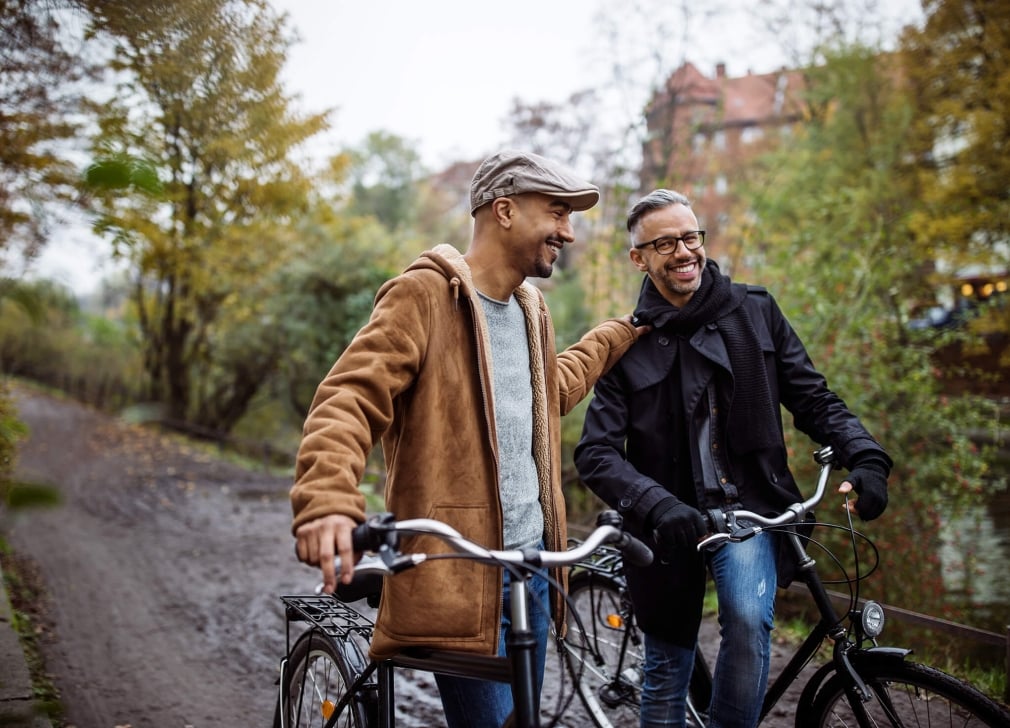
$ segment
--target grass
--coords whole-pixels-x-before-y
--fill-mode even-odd
[[[913,653],[912,659],[934,667],[969,683],[992,699],[1006,705],[1007,674],[1005,669],[952,658],[939,652],[926,649]]]
[[[58,692],[46,669],[39,641],[45,630],[45,595],[37,575],[30,564],[18,558],[11,550],[6,542],[0,537],[0,563],[2,567],[4,584],[11,607],[12,625],[20,640],[31,679],[36,708],[47,716],[57,728],[63,725],[63,710]]]

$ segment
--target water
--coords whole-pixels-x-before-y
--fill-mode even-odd
[[[991,498],[988,503],[972,507],[945,519],[940,529],[940,559],[945,597],[957,609],[970,615],[972,625],[1004,634],[1010,622],[1010,580],[1006,566],[1010,561],[1010,493],[1005,491]]]

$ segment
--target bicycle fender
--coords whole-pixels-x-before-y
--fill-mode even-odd
[[[796,708],[796,725],[800,726],[805,724],[804,720],[810,711],[815,697],[824,681],[835,671],[835,667],[832,662],[828,662],[820,667],[807,682],[804,687]]]
[[[836,672],[836,667],[833,661],[829,661],[820,667],[806,683],[797,704],[796,715],[796,726],[810,725],[806,720],[815,698],[823,683],[832,673]],[[849,660],[858,673],[861,665],[866,659],[903,661],[912,651],[911,649],[894,647],[873,647],[866,649],[853,650],[849,655]]]
[[[859,660],[871,655],[875,658],[890,658],[898,661],[902,661],[914,651],[908,648],[890,647],[872,647],[872,648],[857,650],[851,657],[853,664],[858,667]]]

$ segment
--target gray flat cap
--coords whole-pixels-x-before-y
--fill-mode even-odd
[[[598,202],[600,195],[598,187],[582,179],[566,166],[533,153],[527,153],[514,150],[504,150],[485,159],[478,168],[472,180],[470,192],[471,216],[481,206],[499,197],[531,192],[537,192],[565,199],[575,211],[587,210]]]

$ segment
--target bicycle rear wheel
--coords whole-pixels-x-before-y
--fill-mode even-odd
[[[570,605],[568,619],[568,633],[563,644],[572,681],[591,719],[599,728],[638,728],[644,647],[631,612],[631,606],[619,584],[609,577],[589,572],[572,575],[569,586]]]
[[[312,728],[324,726],[334,713],[336,705],[347,692],[355,674],[351,669],[344,651],[347,647],[334,641],[317,631],[309,630],[296,641],[284,666],[274,724],[275,728]],[[369,728],[368,715],[363,704],[355,698],[347,705],[334,725],[343,728]]]
[[[1010,726],[1010,714],[974,687],[936,669],[912,662],[882,661],[872,662],[864,659],[857,663],[856,670],[874,694],[873,700],[852,706],[846,692],[846,680],[837,673],[832,675],[818,692],[809,717],[797,715],[797,725],[839,728],[861,725],[878,726],[927,726],[939,728],[956,726],[966,728],[985,726],[1003,728]],[[861,722],[857,712],[865,715],[865,723]]]

